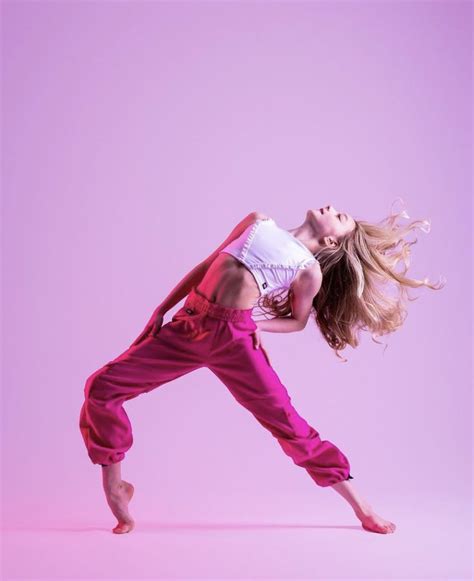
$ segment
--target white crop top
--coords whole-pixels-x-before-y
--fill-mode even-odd
[[[246,266],[253,275],[258,285],[261,296],[269,293],[274,290],[284,288],[288,289],[299,271],[318,261],[307,247],[288,231],[279,227],[272,218],[258,220],[247,227],[241,235],[226,246],[219,253],[225,252],[232,255]]]

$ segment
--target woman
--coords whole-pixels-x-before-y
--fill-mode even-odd
[[[80,428],[90,460],[102,466],[103,484],[108,504],[118,521],[113,533],[130,532],[135,525],[127,509],[135,487],[121,478],[121,461],[133,443],[132,428],[122,403],[201,367],[207,367],[224,383],[231,393],[276,439],[284,452],[299,466],[304,468],[317,485],[332,488],[348,501],[365,530],[388,534],[395,531],[395,524],[376,514],[369,503],[358,494],[351,483],[350,465],[346,456],[329,440],[321,440],[318,432],[297,413],[261,342],[260,332],[296,332],[305,327],[313,310],[315,320],[324,337],[337,356],[346,345],[358,346],[358,330],[365,329],[377,335],[393,332],[402,324],[405,312],[401,300],[406,286],[438,288],[428,282],[411,279],[393,270],[400,258],[407,260],[410,244],[402,238],[417,226],[429,226],[429,222],[415,222],[402,228],[394,223],[401,214],[392,215],[379,225],[356,220],[348,214],[328,207],[307,210],[304,222],[292,230],[284,230],[270,217],[254,212],[245,217],[213,253],[189,272],[156,309],[143,331],[126,351],[91,375],[84,388],[85,400],[80,413]],[[401,292],[398,299],[383,293],[376,283],[395,282]],[[186,296],[185,304],[164,326],[163,315]],[[257,306],[264,312],[264,318],[256,321],[251,315]]]

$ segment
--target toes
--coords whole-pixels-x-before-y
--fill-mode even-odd
[[[129,533],[131,529],[130,529],[127,527],[119,527],[121,528],[116,528],[112,531],[115,533],[120,535],[124,533]]]
[[[377,524],[376,527],[376,531],[381,533],[385,533],[389,532],[389,527],[386,525]]]
[[[362,525],[364,529],[369,531],[370,532],[374,532],[386,534],[387,533],[393,533],[396,527],[393,523],[387,524],[380,524],[372,522],[373,523],[363,523]]]
[[[113,532],[117,534],[121,534],[130,532],[133,528],[133,524],[121,523],[120,522],[113,530]]]

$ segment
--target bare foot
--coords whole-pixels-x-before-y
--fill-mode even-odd
[[[364,529],[371,532],[375,532],[385,534],[389,533],[393,533],[396,529],[396,525],[392,522],[384,519],[375,513],[371,507],[368,507],[364,509],[355,509],[355,513],[360,520]]]
[[[121,534],[133,531],[135,523],[128,511],[128,505],[134,493],[134,487],[131,483],[121,480],[119,484],[105,489],[107,501],[113,513],[118,520],[118,525],[111,531],[116,534]]]

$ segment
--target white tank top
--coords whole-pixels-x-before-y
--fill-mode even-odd
[[[269,293],[274,290],[283,288],[288,289],[299,271],[318,261],[307,247],[288,231],[279,227],[272,218],[258,220],[247,227],[241,235],[226,246],[219,253],[225,252],[232,255],[246,266],[253,275],[258,285],[261,296]]]

